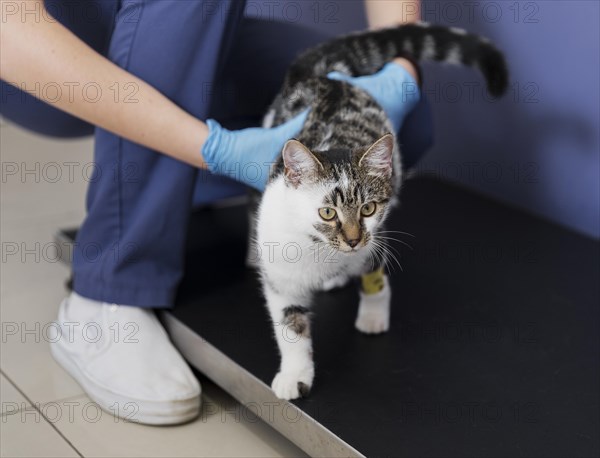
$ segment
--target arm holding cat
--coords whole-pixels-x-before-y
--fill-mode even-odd
[[[74,81],[94,81],[101,89],[101,93],[110,94],[110,86],[134,84],[138,91],[136,95],[137,103],[115,103],[113,97],[102,97],[94,103],[85,100],[82,91],[75,91],[71,94],[45,101],[59,109],[129,140],[199,168],[207,168],[217,172],[242,168],[251,160],[257,163],[271,162],[280,152],[286,140],[297,134],[303,122],[303,118],[294,119],[276,129],[249,129],[238,131],[227,131],[214,122],[211,127],[182,109],[149,84],[118,66],[95,51],[57,21],[36,20],[37,15],[24,14],[7,15],[0,28],[0,78],[15,86],[34,87],[39,84]],[[260,177],[247,184],[260,188],[264,187],[267,177],[264,172]],[[43,0],[31,0],[40,10],[45,8]],[[257,147],[253,150],[247,149],[248,143]],[[235,178],[245,179],[243,174]],[[42,91],[41,99],[47,92]],[[0,0],[4,7],[5,0]]]
[[[365,8],[369,26],[372,30],[420,21],[421,0],[365,0]]]

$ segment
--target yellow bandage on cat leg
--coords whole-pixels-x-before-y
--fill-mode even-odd
[[[385,276],[383,266],[375,271],[362,275],[362,290],[366,295],[375,294],[379,292],[384,288],[385,284]]]

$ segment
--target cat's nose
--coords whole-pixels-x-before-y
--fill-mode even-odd
[[[357,239],[347,239],[345,240],[348,245],[352,248],[356,247],[360,241],[360,238],[355,238]]]

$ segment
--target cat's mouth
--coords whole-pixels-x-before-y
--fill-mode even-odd
[[[328,248],[334,252],[342,253],[350,255],[363,251],[369,245],[369,241],[370,240],[366,239],[352,245],[343,241],[337,240],[332,240],[321,242],[325,244]],[[320,248],[321,250],[324,248]]]

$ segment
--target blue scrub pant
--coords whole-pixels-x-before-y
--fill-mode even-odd
[[[203,0],[89,0],[81,3],[68,0],[47,0],[47,8],[56,18],[92,47],[129,72],[148,82],[188,112],[200,119],[214,118],[230,129],[256,125],[281,85],[287,66],[299,52],[329,38],[326,34],[297,25],[243,18],[244,1],[222,2]],[[95,169],[90,181],[86,204],[87,216],[77,236],[73,262],[73,289],[82,296],[105,302],[145,307],[171,307],[183,272],[184,254],[189,215],[194,206],[245,192],[241,184],[193,167],[89,125],[1,82],[2,115],[25,127],[47,135],[69,137],[95,133]],[[408,117],[399,135],[406,167],[413,165],[432,143],[431,117],[427,103],[421,103]],[[125,93],[135,99],[134,88],[120,88]]]

